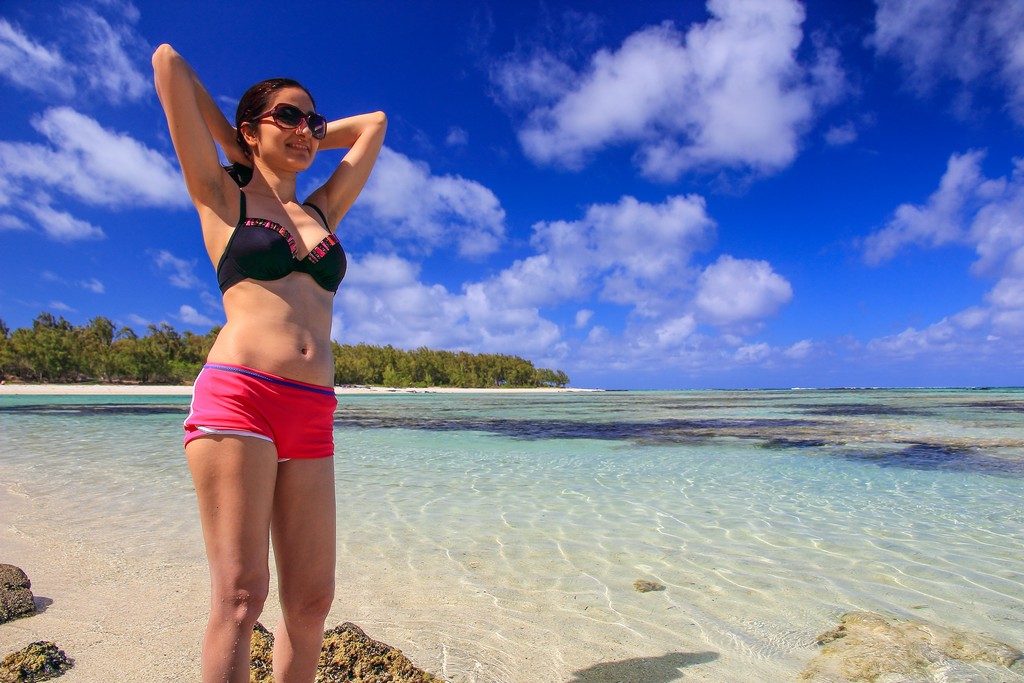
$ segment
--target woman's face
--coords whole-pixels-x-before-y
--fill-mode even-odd
[[[313,137],[305,120],[296,128],[283,128],[269,116],[251,124],[252,128],[247,128],[246,136],[253,151],[254,157],[273,168],[295,172],[305,170],[311,165],[320,142]],[[314,111],[313,104],[308,94],[302,88],[288,87],[275,91],[265,111],[269,111],[279,104],[293,105],[306,114]]]

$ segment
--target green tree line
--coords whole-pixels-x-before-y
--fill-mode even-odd
[[[76,326],[63,318],[43,313],[35,318],[31,327],[11,330],[0,319],[0,379],[33,382],[107,382],[189,384],[200,370],[220,328],[214,328],[204,335],[178,331],[165,323],[149,326],[142,337],[129,327],[119,327],[107,318],[97,317],[85,325]],[[336,385],[367,385],[405,387],[445,386],[470,388],[564,386],[571,380],[563,371],[536,367],[529,361],[516,356],[497,354],[476,354],[419,348],[411,351],[365,344],[343,345],[332,342],[334,361],[334,381]]]

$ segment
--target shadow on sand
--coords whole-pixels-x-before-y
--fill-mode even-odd
[[[33,600],[35,607],[35,613],[40,614],[46,611],[49,606],[53,604],[53,599],[39,596],[33,596]]]
[[[682,668],[711,662],[717,660],[719,655],[713,652],[684,653],[680,652],[654,657],[636,658],[613,662],[600,663],[573,673],[573,677],[565,683],[669,683],[678,679]]]

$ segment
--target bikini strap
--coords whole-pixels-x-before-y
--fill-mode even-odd
[[[308,206],[314,210],[321,218],[325,228],[331,233],[330,227],[326,218],[324,214],[319,207],[312,203],[307,201],[302,203],[304,206]]]
[[[246,206],[246,197],[245,192],[240,189],[240,210],[239,219],[237,224],[240,225],[245,221],[247,211]]]

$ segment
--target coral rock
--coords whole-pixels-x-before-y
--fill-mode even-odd
[[[0,564],[0,623],[5,623],[17,618],[34,614],[36,609],[33,596],[30,590],[31,583],[24,571],[14,565],[6,564]]]
[[[315,683],[446,683],[442,680],[417,668],[397,649],[368,637],[357,625],[347,622],[325,632]],[[273,683],[272,660],[274,636],[258,622],[253,629],[251,650],[250,683]]]
[[[347,622],[326,632],[315,683],[444,683],[443,679],[438,678],[417,668],[397,649],[369,637],[355,624]]]
[[[272,660],[274,637],[261,623],[257,622],[253,629],[251,644],[250,683],[273,683]]]
[[[843,615],[839,627],[819,636],[818,644],[824,646],[819,654],[801,674],[801,679],[818,683],[879,683],[896,680],[922,682],[949,680],[948,672],[971,665],[1001,666],[1019,672],[1024,672],[1024,654],[1014,648],[984,636],[970,634],[918,621],[889,618],[870,612],[853,612]]]
[[[663,591],[667,588],[665,585],[655,582],[639,579],[633,582],[633,584],[635,591],[643,593],[657,591]]]
[[[0,683],[34,683],[58,677],[72,667],[73,663],[54,642],[39,641],[31,644],[19,651],[5,657],[0,663]]]

